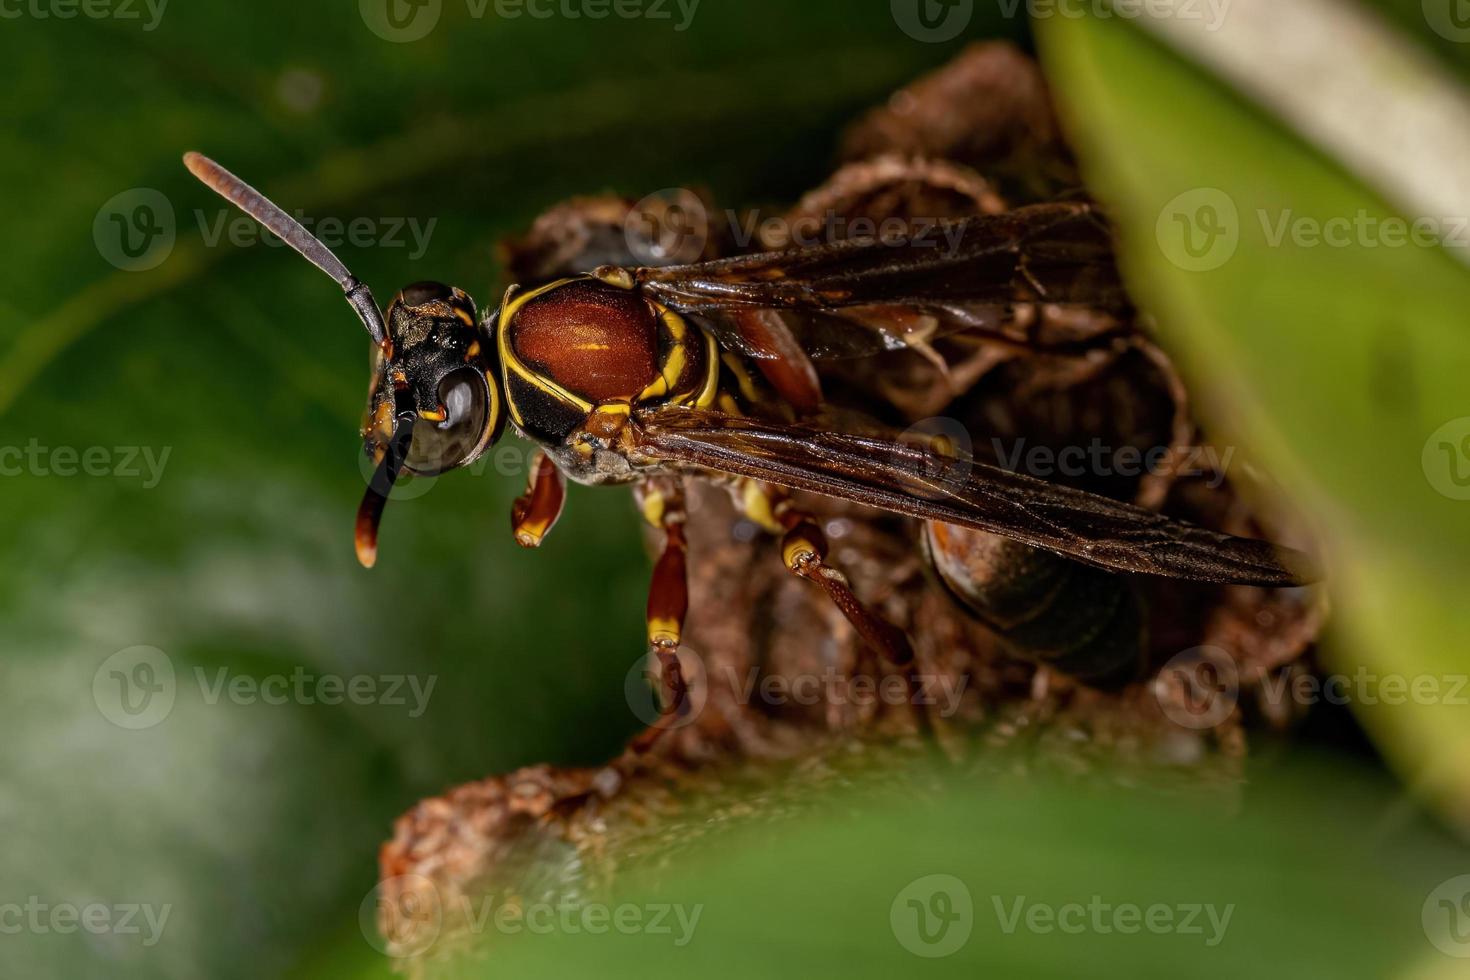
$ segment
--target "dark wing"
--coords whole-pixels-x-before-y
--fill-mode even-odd
[[[1107,569],[1213,583],[1292,587],[1317,578],[1310,559],[1298,552],[1261,540],[1236,537],[1177,522],[1153,512],[1079,490],[1042,481],[967,458],[941,455],[925,447],[885,438],[843,433],[678,408],[636,412],[637,453],[649,460],[700,467],[854,501],[899,514],[980,529]]]
[[[754,357],[780,356],[750,332],[750,314],[761,310],[779,314],[809,356],[819,359],[859,356],[886,349],[897,349],[960,330],[1001,331],[1019,304],[1046,303],[1081,306],[1121,315],[1130,308],[1115,265],[1110,231],[1093,204],[1069,202],[1028,206],[998,215],[983,215],[912,231],[904,238],[850,241],[725,259],[691,265],[638,269],[634,276],[647,294],[681,313],[700,318],[729,348]]]

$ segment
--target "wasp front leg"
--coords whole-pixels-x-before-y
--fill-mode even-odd
[[[635,500],[646,522],[664,533],[663,549],[654,569],[647,603],[647,625],[650,647],[659,664],[664,707],[659,718],[632,743],[637,752],[647,752],[686,710],[688,691],[678,656],[688,604],[686,513],[683,485],[678,479],[659,477],[640,482],[634,487]]]
[[[566,497],[565,481],[560,471],[547,454],[537,449],[532,459],[526,492],[515,501],[512,508],[512,528],[517,543],[526,548],[538,548],[559,519]]]

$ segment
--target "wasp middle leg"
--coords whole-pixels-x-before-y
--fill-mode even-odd
[[[663,708],[659,718],[632,742],[636,752],[647,752],[687,709],[688,690],[678,656],[688,604],[686,513],[684,488],[680,480],[669,477],[654,477],[636,484],[634,488],[635,501],[646,522],[664,532],[664,546],[653,572],[647,604],[647,627],[650,647],[658,661]]]

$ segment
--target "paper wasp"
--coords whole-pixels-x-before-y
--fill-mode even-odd
[[[367,286],[284,211],[214,162],[192,152],[184,158],[193,175],[265,226],[339,283],[374,344],[372,388],[362,435],[376,470],[357,513],[356,549],[364,566],[376,562],[379,524],[392,487],[402,473],[429,476],[473,463],[511,426],[542,449],[512,516],[516,539],[537,547],[561,515],[565,477],[584,484],[632,484],[644,519],[665,533],[648,600],[648,635],[676,710],[685,696],[676,655],[688,606],[682,479],[693,476],[725,482],[745,515],[780,539],[787,569],[823,588],[866,642],[897,664],[912,658],[905,636],[857,599],[843,573],[827,564],[824,533],[790,498],[792,489],[833,496],[943,526],[987,532],[1097,568],[1207,582],[1276,586],[1299,584],[1313,576],[1306,556],[1268,542],[1216,533],[1128,504],[990,466],[931,442],[899,439],[887,431],[826,426],[812,362],[901,348],[948,331],[992,329],[1022,305],[1041,303],[1126,307],[1106,226],[1090,203],[1052,203],[963,219],[943,249],[903,240],[845,242],[661,268],[607,266],[526,289],[513,286],[485,317],[461,289],[425,281],[406,287],[381,311]]]

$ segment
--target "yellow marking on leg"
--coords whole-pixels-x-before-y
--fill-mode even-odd
[[[741,395],[749,402],[753,404],[760,402],[759,393],[752,378],[740,357],[732,352],[725,352],[722,356],[723,363],[729,368],[736,379]]]
[[[648,619],[648,637],[652,645],[676,648],[681,644],[681,625],[674,619],[659,617]]]
[[[759,482],[751,479],[742,479],[740,490],[741,509],[745,516],[770,533],[781,534],[785,529],[774,512],[771,499],[766,490]]]
[[[657,491],[648,491],[643,495],[642,508],[643,519],[651,526],[657,529],[662,529],[664,516],[667,504],[665,496]]]
[[[720,362],[718,344],[711,333],[701,328],[706,343],[706,358],[707,368],[704,386],[694,401],[697,408],[706,409],[713,404],[718,393],[719,370]]]

